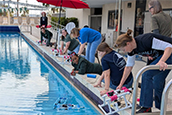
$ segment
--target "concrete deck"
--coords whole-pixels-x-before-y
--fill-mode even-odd
[[[98,74],[96,78],[87,78],[87,76],[85,75],[78,75],[78,74],[74,77],[79,81],[83,84],[83,85],[91,90],[91,92],[92,92],[96,95],[101,99],[102,99],[100,95],[100,91],[104,89],[103,87],[101,88],[96,88],[93,86],[96,82],[99,77],[99,76]],[[23,34],[32,40],[32,41],[36,43],[39,39],[37,36],[39,36],[40,33],[38,29],[37,30],[33,28],[32,30],[33,30],[32,36],[30,33],[25,33]],[[50,47],[46,47],[45,45],[41,46],[40,47],[37,43],[38,47],[39,47],[47,52],[56,62],[60,63],[62,60],[62,58],[55,56],[57,57],[53,56],[53,55],[51,51],[52,48]],[[134,67],[132,72],[133,72],[134,77],[135,77],[137,73],[140,69],[146,65],[146,63],[142,61],[136,61],[136,63]],[[168,101],[167,109],[168,111],[172,111],[172,107],[171,109],[172,103],[172,88],[169,92]],[[67,70],[70,73],[73,68],[70,64],[60,64],[60,66]],[[120,112],[121,115],[123,114],[124,115],[129,114],[131,113],[131,109],[128,109],[128,110]],[[167,83],[171,78],[172,80],[172,73],[171,71],[167,78]],[[155,108],[153,108],[153,112],[157,112],[160,111]],[[131,96],[130,102],[132,102],[132,98]],[[139,99],[139,96],[138,97]]]

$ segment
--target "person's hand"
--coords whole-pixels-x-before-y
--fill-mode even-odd
[[[60,55],[64,55],[64,53],[62,52],[60,52]]]
[[[122,85],[119,84],[116,89],[117,91],[117,89],[121,90],[122,89]]]
[[[149,56],[148,55],[148,60],[153,60],[153,57]]]
[[[107,90],[102,90],[104,91],[100,91],[100,95],[102,96],[108,92]]]
[[[71,73],[72,76],[75,76],[76,74],[75,70],[74,72],[73,70]]]
[[[165,71],[165,68],[166,70],[168,66],[167,65],[164,61],[160,61],[155,65],[159,65],[160,66],[159,70],[162,71],[162,70]]]
[[[96,87],[103,87],[101,85],[101,81],[100,83],[97,83],[93,86]]]

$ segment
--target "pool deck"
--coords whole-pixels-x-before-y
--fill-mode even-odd
[[[51,51],[52,47],[47,47],[44,45],[41,46],[35,42],[39,40],[39,38],[34,36],[29,33],[23,33],[26,37],[30,39],[33,44],[37,46],[37,50],[41,50],[42,53],[46,53],[46,55],[48,55],[53,60],[57,63],[64,69],[68,72],[66,75],[64,75],[64,72],[63,74],[59,68],[58,71],[62,73],[65,77],[67,74],[69,77],[71,70],[72,72],[73,67],[69,64],[61,64],[62,60],[62,58],[57,56],[54,56],[52,52]],[[96,95],[100,100],[102,99],[100,95],[100,91],[104,89],[104,87],[100,88],[99,86],[99,88],[92,86],[95,84],[99,77],[99,75],[98,74],[96,78],[88,78],[85,73],[85,75],[81,75],[77,74],[74,78],[84,85],[86,89],[87,87],[91,92],[89,93],[92,93]],[[142,61],[136,61],[136,63],[132,71],[134,76],[135,77],[137,73],[140,69],[146,65],[146,63]],[[172,107],[171,109],[172,103],[172,88],[169,92],[168,99],[169,97],[168,102],[167,111],[172,111]],[[129,110],[123,111],[119,114],[122,114],[131,113],[131,109],[127,109]],[[172,80],[172,72],[170,72],[170,74],[168,76],[166,81],[168,82],[171,78]],[[153,107],[153,112],[158,111],[159,111],[159,110]],[[86,97],[88,97],[90,99],[87,94],[84,93]],[[95,106],[96,105],[95,102],[99,102],[97,101],[94,102]],[[132,100],[132,96],[130,100],[131,102]],[[80,89],[79,87],[76,88]],[[71,80],[69,79],[68,79],[69,81]],[[81,93],[83,93],[82,90]],[[71,79],[73,79],[72,77]],[[140,93],[140,90],[139,91]]]

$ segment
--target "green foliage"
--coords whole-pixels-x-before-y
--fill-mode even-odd
[[[70,18],[61,17],[60,20],[60,24],[64,26],[66,26],[66,24],[70,22],[74,22],[77,28],[78,26],[78,19],[74,17]],[[59,19],[58,17],[51,17],[51,21],[52,21],[56,23],[58,23]],[[52,23],[51,22],[52,27],[58,26],[56,24]]]
[[[60,24],[64,26],[66,26],[66,25],[68,22],[67,18],[63,17],[60,19]]]
[[[73,17],[67,19],[70,20],[67,22],[74,22],[76,26],[77,27],[78,27],[78,23],[79,23],[77,18]]]

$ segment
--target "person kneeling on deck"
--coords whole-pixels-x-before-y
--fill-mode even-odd
[[[46,41],[46,46],[50,46],[48,45],[52,46],[52,42],[51,44],[50,41],[53,35],[49,30],[45,29],[45,27],[41,27],[41,45],[44,40]]]
[[[72,61],[72,65],[74,68],[71,73],[71,75],[75,76],[78,72],[78,74],[93,73],[101,75],[102,73],[102,66],[100,64],[96,63],[92,63],[87,60],[83,57],[81,56],[79,56],[75,53],[70,54],[72,55],[71,57]]]
[[[67,50],[69,50],[68,53],[71,54],[72,52],[72,51],[76,53],[78,53],[80,46],[79,42],[74,38],[71,38],[66,29],[63,29],[62,32],[62,39],[61,46],[60,50],[63,50],[64,44],[65,42],[65,47],[63,53],[62,51],[63,54],[67,53]]]
[[[148,57],[149,60],[148,65],[155,65],[159,66],[159,70],[149,70],[145,71],[142,75],[141,91],[140,98],[140,103],[141,109],[140,109],[135,113],[139,113],[152,112],[153,100],[153,89],[155,92],[154,91],[155,99],[154,97],[155,103],[155,107],[159,109],[160,109],[161,105],[161,99],[165,83],[166,78],[171,70],[166,70],[168,66],[166,65],[168,64],[172,64],[172,39],[169,37],[164,36],[159,34],[152,33],[148,33],[140,35],[136,37],[131,37],[132,30],[128,29],[126,33],[119,36],[118,37],[115,43],[115,48],[119,49],[125,52],[126,53],[128,53],[127,57],[127,64],[125,68],[123,76],[121,81],[117,88],[117,89],[121,89],[123,85],[123,84],[128,77],[129,74],[132,70],[135,63],[135,55],[137,54]]]
[[[96,87],[101,87],[101,81],[105,82],[105,89],[102,91],[100,93],[101,96],[105,94],[109,91],[109,87],[115,90],[120,83],[123,73],[126,63],[123,57],[115,51],[111,49],[107,43],[104,42],[100,44],[97,49],[98,51],[99,56],[102,58],[101,60],[103,71],[103,72],[97,83],[93,86]],[[133,76],[131,72],[130,72],[129,76],[126,80],[126,81],[123,86],[128,87],[126,88],[132,87],[133,80]]]

